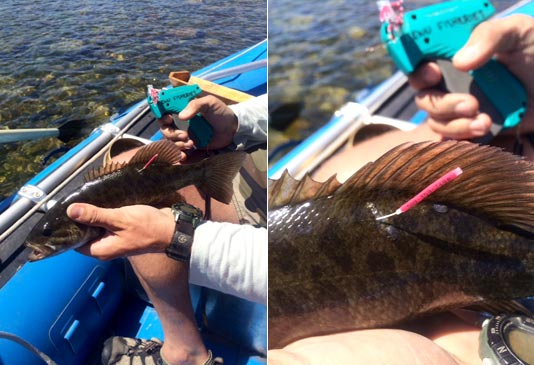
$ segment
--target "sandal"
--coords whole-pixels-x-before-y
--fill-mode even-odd
[[[117,337],[112,337],[105,341],[101,357],[101,361],[102,365],[168,365],[162,357],[160,352],[163,342],[157,339],[147,340],[115,336]],[[208,349],[208,358],[203,365],[212,365],[223,364],[223,360],[220,357],[214,358],[212,352]]]

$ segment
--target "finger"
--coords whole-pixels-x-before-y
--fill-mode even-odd
[[[479,68],[487,62],[497,53],[503,53],[516,51],[520,49],[521,35],[525,30],[524,28],[530,25],[531,20],[527,23],[520,17],[515,16],[500,19],[496,19],[484,22],[475,28],[465,46],[457,52],[453,59],[453,63],[455,67],[462,71],[468,71]]]
[[[166,114],[161,117],[163,118],[158,119],[158,123],[160,124],[160,127],[169,126],[169,127],[174,126],[174,121],[171,114]]]
[[[408,78],[410,85],[417,90],[421,90],[433,87],[437,85],[441,81],[442,77],[441,71],[437,63],[431,62],[422,65],[415,70]]]
[[[76,249],[78,252],[87,256],[95,257],[95,258],[106,261],[122,256],[122,254],[116,246],[113,241],[112,235],[107,234],[102,238],[84,245]]]
[[[116,247],[115,243],[112,239],[106,240],[102,239],[102,240],[97,241],[87,244],[76,249],[79,253],[96,258],[103,261],[107,261],[121,257],[127,256],[126,252],[120,248]]]
[[[203,113],[210,109],[210,108],[213,103],[210,97],[206,96],[201,98],[194,99],[178,114],[178,118],[185,121],[190,119],[194,117],[198,113]]]
[[[193,140],[190,140],[190,139],[186,141],[176,141],[175,144],[176,145],[181,149],[183,150],[186,149],[190,149],[194,148],[194,144]]]
[[[189,120],[193,118],[199,111],[200,108],[198,104],[198,99],[193,99],[187,106],[187,107],[178,114],[178,118],[183,121]]]
[[[432,130],[446,138],[457,139],[471,139],[484,136],[489,132],[492,123],[490,117],[486,114],[480,114],[474,118],[459,118],[452,120],[442,121],[429,117],[428,122]]]
[[[177,164],[182,164],[187,160],[188,156],[184,150],[189,150],[193,148],[195,143],[191,140],[189,140],[185,142],[180,141],[176,142],[173,143],[180,148],[180,162]]]
[[[165,138],[174,142],[178,141],[182,141],[184,142],[190,139],[187,131],[182,130],[174,128],[163,127],[159,129]]]
[[[462,117],[473,117],[477,115],[479,107],[478,101],[474,96],[467,94],[449,93],[433,90],[428,90],[426,91],[422,91],[416,95],[415,101],[417,106],[421,109],[426,110],[432,118],[441,120],[454,119]]]
[[[190,102],[187,107],[178,114],[178,118],[182,120],[188,120],[192,118],[199,113],[205,117],[209,122],[208,114],[216,114],[221,108],[225,108],[227,106],[221,100],[217,98],[212,95],[207,95],[207,96],[195,99]]]
[[[115,210],[111,209],[100,208],[90,204],[80,203],[72,203],[67,210],[67,214],[72,220],[83,224],[105,228],[107,230],[115,230],[123,227],[123,224],[120,218],[120,215],[115,213]]]

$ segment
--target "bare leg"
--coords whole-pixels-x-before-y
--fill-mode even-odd
[[[340,151],[327,160],[313,172],[313,178],[318,181],[324,181],[336,174],[339,181],[343,182],[368,162],[375,160],[394,147],[403,143],[410,142],[437,141],[442,140],[442,136],[433,131],[426,122],[412,131],[408,132],[400,131],[391,131],[369,139],[347,148]],[[500,135],[492,141],[492,145],[501,147],[510,152],[514,152],[514,146],[517,141],[517,136],[509,133]],[[534,159],[534,147],[525,136],[521,140],[523,147],[523,156],[530,160]]]
[[[323,163],[313,174],[313,178],[318,181],[325,181],[333,175],[337,173],[337,178],[341,183],[346,180],[359,169],[367,163],[375,160],[392,148],[406,142],[419,142],[431,140],[440,140],[441,136],[433,132],[426,123],[409,132],[399,131],[387,132],[381,135],[369,139],[341,151]]]
[[[132,256],[128,258],[140,282],[158,313],[164,331],[165,339],[161,352],[164,359],[172,365],[197,365],[204,364],[208,357],[208,353],[198,330],[191,302],[189,287],[189,265],[169,258],[164,253]],[[237,213],[231,204],[224,204],[212,199],[211,204],[211,219],[215,221],[222,221],[238,223]],[[194,186],[188,186],[179,191],[186,201],[204,211],[205,207],[205,200]],[[131,150],[116,156],[113,161],[128,161],[137,150]]]
[[[219,222],[239,223],[239,219],[235,209],[232,204],[225,204],[218,201],[214,199],[211,199],[211,216],[209,220]],[[199,208],[205,213],[205,201],[197,189],[193,186],[189,186],[179,190],[179,192],[184,198],[187,203]]]
[[[208,354],[198,331],[191,302],[188,279],[189,265],[170,259],[164,254],[145,254],[143,255],[128,257],[138,278],[153,304],[161,320],[165,336],[165,340],[161,351],[163,358],[171,364],[202,364],[208,359]]]

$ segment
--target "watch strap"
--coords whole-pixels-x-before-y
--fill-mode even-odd
[[[193,236],[194,230],[193,225],[189,222],[179,220],[176,224],[175,230],[172,238],[170,246],[166,250],[166,254],[171,258],[179,261],[186,262],[190,262],[192,243],[193,245]]]
[[[171,207],[176,223],[175,230],[170,244],[166,251],[167,256],[178,261],[186,262],[190,261],[194,232],[195,228],[201,223],[202,213],[198,208],[183,202],[179,202]]]

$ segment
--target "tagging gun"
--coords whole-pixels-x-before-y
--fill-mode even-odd
[[[440,3],[405,13],[401,18],[393,17],[381,27],[381,38],[397,67],[406,74],[410,74],[423,62],[436,61],[441,69],[446,90],[451,92],[470,93],[478,99],[481,112],[487,113],[493,121],[489,134],[475,141],[481,143],[487,143],[504,128],[512,128],[519,124],[524,115],[527,99],[526,91],[520,82],[504,65],[493,59],[480,68],[466,73],[456,70],[450,61],[457,51],[465,45],[474,28],[494,14],[495,10],[489,0],[459,0]]]
[[[159,119],[165,114],[174,113],[178,113],[185,109],[189,102],[202,93],[202,91],[198,85],[185,85],[167,89],[159,90],[154,89],[151,84],[148,87],[148,94],[147,101],[155,117]],[[213,135],[213,127],[199,114],[198,114],[188,121],[188,133],[197,148],[203,148],[207,147],[211,140]]]

